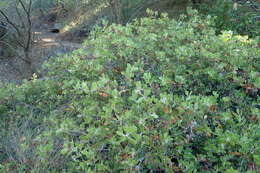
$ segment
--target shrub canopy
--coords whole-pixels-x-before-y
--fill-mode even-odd
[[[0,134],[3,141],[11,143],[8,139],[15,135],[6,129],[13,129],[26,119],[31,123],[27,126],[38,131],[29,136],[22,132],[16,134],[19,138],[17,148],[36,154],[23,156],[32,162],[19,161],[19,155],[13,150],[14,159],[5,162],[2,167],[9,170],[8,165],[16,164],[16,169],[43,172],[49,169],[54,172],[64,170],[72,172],[160,172],[256,172],[260,165],[259,144],[259,127],[260,61],[259,57],[260,51],[255,40],[250,40],[246,37],[234,35],[229,30],[217,36],[210,26],[209,20],[200,18],[195,11],[190,10],[187,17],[183,16],[179,21],[169,19],[165,13],[159,17],[154,13],[149,17],[138,20],[125,26],[115,25],[97,29],[86,43],[88,50],[79,49],[71,54],[53,58],[47,66],[48,74],[45,79],[34,79],[19,86],[0,88],[0,111],[2,127]],[[9,160],[6,154],[5,159]]]

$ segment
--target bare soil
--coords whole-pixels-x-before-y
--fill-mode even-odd
[[[35,38],[33,46],[32,53],[33,68],[37,70],[41,68],[42,64],[46,61],[51,57],[56,55],[61,54],[67,53],[79,48],[83,47],[81,43],[80,42],[66,41],[67,39],[63,37],[59,36],[62,34],[58,33],[53,33],[49,32],[49,28],[53,27],[51,26],[53,25],[45,25],[45,27],[44,28],[40,27],[41,28],[34,29]],[[0,57],[0,82],[14,82],[18,84],[22,82],[23,76],[23,71],[17,67],[21,61],[19,58],[11,57]]]

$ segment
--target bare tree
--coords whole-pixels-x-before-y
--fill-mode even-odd
[[[31,18],[32,12],[32,0],[12,0],[8,6],[8,10],[0,9],[0,15],[6,25],[6,29],[8,33],[10,38],[9,39],[10,44],[8,45],[12,45],[15,50],[21,50],[18,52],[22,52],[17,54],[18,58],[22,60],[25,64],[25,70],[24,75],[27,77],[31,76],[33,72],[32,63],[31,52],[33,39],[32,32],[32,22]]]

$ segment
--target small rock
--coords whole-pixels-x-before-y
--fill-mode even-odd
[[[59,33],[60,31],[60,25],[58,24],[54,24],[53,28],[52,28],[48,31],[54,33]]]

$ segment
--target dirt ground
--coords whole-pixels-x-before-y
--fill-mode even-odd
[[[33,65],[34,69],[39,69],[43,63],[43,62],[47,61],[50,57],[60,54],[67,53],[79,48],[83,47],[81,43],[77,42],[66,41],[66,38],[62,38],[59,33],[51,33],[48,28],[50,28],[53,26],[45,26],[44,28],[40,28],[34,29],[35,38],[33,47],[32,52]],[[23,73],[19,70],[16,68],[19,63],[19,58],[4,57],[0,57],[0,82],[14,82],[18,84],[22,81],[23,77]]]

